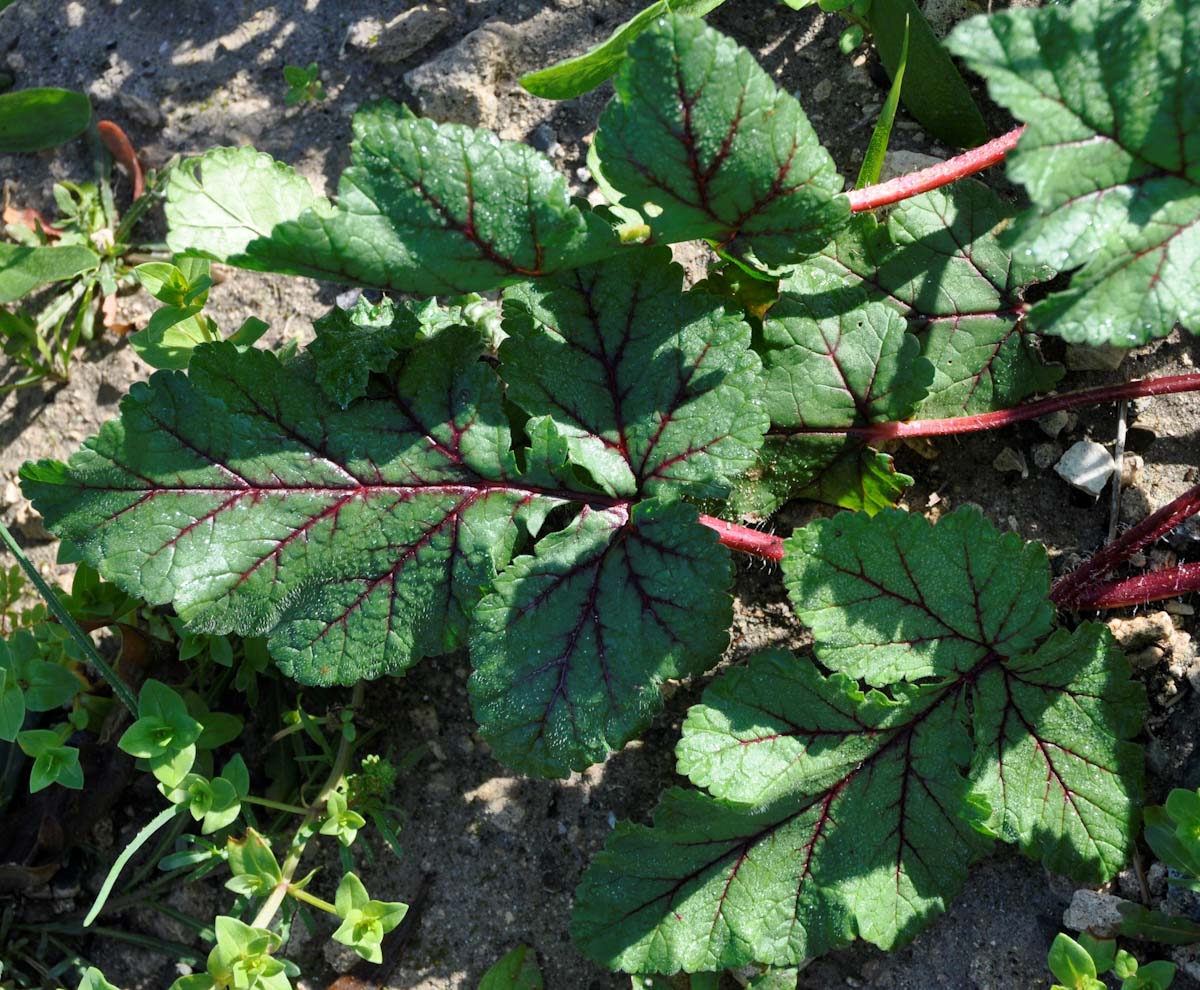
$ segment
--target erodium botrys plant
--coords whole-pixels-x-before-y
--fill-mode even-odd
[[[537,152],[460,125],[432,123],[386,101],[360,110],[336,204],[314,194],[304,177],[250,148],[217,149],[180,167],[167,192],[171,249],[248,268],[317,277],[423,297],[331,312],[308,350],[292,359],[228,342],[198,345],[185,372],[163,372],[132,388],[119,416],[67,463],[27,464],[23,486],[54,530],[126,592],[175,608],[194,630],[266,637],[277,664],[304,684],[345,684],[402,672],[423,657],[469,647],[473,709],[498,759],[522,772],[561,776],[600,760],[643,730],[660,708],[660,682],[710,669],[728,644],[733,548],[779,560],[798,617],[814,631],[813,656],[768,653],[720,676],[686,719],[679,769],[704,790],[670,790],[649,827],[620,825],[579,889],[573,932],[590,957],[637,973],[796,961],[859,936],[887,948],[907,939],[961,888],[968,865],[1000,839],[1079,879],[1109,879],[1128,858],[1139,815],[1142,692],[1102,626],[1058,624],[1055,606],[1081,608],[1197,589],[1200,575],[1188,564],[1134,587],[1102,579],[1132,546],[1200,507],[1195,492],[1054,590],[1044,552],[963,509],[934,524],[892,508],[906,481],[871,444],[895,437],[981,430],[1076,404],[1200,388],[1196,374],[1022,403],[1060,377],[1039,355],[1039,335],[1130,347],[1196,323],[1200,297],[1200,86],[1186,59],[1200,44],[1200,2],[1081,0],[1072,6],[1005,12],[960,26],[949,44],[1026,126],[939,167],[849,194],[801,109],[743,50],[699,20],[674,13],[645,20],[615,59],[615,96],[599,122],[592,161],[612,204],[594,210],[568,199],[566,183]],[[731,521],[800,495],[855,509],[781,539]],[[723,263],[688,292],[666,245],[697,238],[714,244]],[[1032,204],[1021,212],[966,176],[1004,158]],[[502,320],[479,318],[477,293],[502,289]]]

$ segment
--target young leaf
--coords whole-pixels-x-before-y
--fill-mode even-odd
[[[374,305],[361,297],[350,311],[336,308],[313,322],[316,338],[307,349],[317,363],[316,377],[326,394],[345,409],[353,400],[366,394],[370,372],[384,372],[399,353],[411,346],[421,327],[414,305],[407,303],[396,303],[386,298]]]
[[[906,16],[904,22],[903,40],[899,58],[893,72],[893,83],[882,106],[865,153],[855,185],[856,190],[879,182],[900,97],[900,93],[907,65],[910,33],[910,18]]]
[[[91,120],[91,105],[87,96],[79,92],[58,88],[41,87],[24,89],[0,95],[0,153],[31,152],[53,147],[62,144],[83,133]]]
[[[1133,0],[1082,0],[1071,5],[1006,11],[960,25],[949,39],[950,47],[988,80],[991,96],[1029,124],[1016,149],[1008,157],[1008,175],[1025,186],[1035,207],[1016,233],[1014,251],[1063,270],[1078,268],[1069,287],[1037,303],[1028,314],[1032,327],[1074,341],[1131,347],[1168,334],[1177,321],[1192,330],[1200,329],[1200,282],[1194,276],[1200,253],[1200,79],[1194,70],[1194,54],[1200,44],[1200,5],[1193,0],[1170,0],[1150,5]]]
[[[528,946],[520,945],[507,953],[487,970],[476,990],[543,990],[543,978],[537,963],[536,953]]]
[[[633,43],[615,82],[616,96],[601,118],[595,141],[606,178],[627,197],[624,204],[648,215],[653,236],[664,243],[706,238],[735,253],[751,255],[767,265],[784,264],[821,249],[846,221],[850,206],[839,194],[843,182],[796,100],[778,89],[749,53],[699,20],[674,14],[659,20]]]
[[[581,212],[568,198],[566,183],[542,154],[522,145],[502,142],[489,132],[416,118],[386,100],[355,113],[352,164],[341,176],[337,208],[312,193],[303,177],[251,149],[216,149],[174,171],[167,193],[168,242],[174,251],[192,251],[253,270],[276,271],[428,295],[486,291],[528,277],[576,267],[611,253],[619,245],[610,228],[595,214]]]
[[[1096,983],[1097,969],[1089,953],[1073,939],[1062,932],[1055,937],[1048,955],[1048,965],[1055,977],[1073,990],[1091,990]]]
[[[1040,641],[1049,630],[1048,571],[1044,556],[998,534],[976,512],[959,510],[936,525],[890,510],[873,518],[846,514],[819,521],[789,540],[784,565],[800,615],[813,618],[805,598],[817,600],[814,653],[826,667],[855,667],[889,687],[864,691],[846,673],[823,674],[810,662],[775,650],[719,677],[688,716],[678,751],[679,769],[711,793],[669,790],[649,827],[619,824],[577,892],[572,930],[589,957],[634,972],[714,969],[756,961],[786,966],[858,936],[886,948],[905,942],[961,888],[969,864],[995,836],[1016,841],[1074,877],[1111,878],[1131,850],[1140,788],[1140,762],[1127,740],[1138,729],[1144,701],[1106,631],[1090,625]],[[979,613],[969,650],[954,631],[933,631],[925,619],[949,620],[962,608]],[[868,638],[883,662],[846,663],[846,647],[863,648]],[[999,779],[995,760],[1031,761],[1031,749],[1040,762]],[[933,679],[916,686],[897,679],[918,671]],[[1011,586],[1036,588],[1043,608]],[[997,736],[994,722],[1027,728]],[[838,623],[823,620],[824,606],[838,609]],[[1006,615],[1022,615],[1016,631]]]

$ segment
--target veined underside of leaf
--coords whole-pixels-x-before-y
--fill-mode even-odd
[[[1039,301],[1028,313],[1032,327],[1074,341],[1131,347],[1168,334],[1177,322],[1194,332],[1200,325],[1200,282],[1194,273],[1200,258],[1200,79],[1195,70],[1195,54],[1200,44],[1200,5],[1194,0],[1140,3],[1135,0],[1081,0],[1067,7],[1005,11],[960,25],[948,40],[949,46],[988,81],[990,95],[1028,125],[1018,145],[1007,157],[1008,175],[1025,186],[1034,205],[1015,230],[1013,251],[1062,270],[1077,269],[1068,288]]]
[[[660,680],[709,667],[722,651],[730,618],[728,553],[676,497],[687,491],[721,492],[752,459],[767,421],[752,399],[758,370],[747,327],[711,296],[681,292],[681,272],[665,250],[639,249],[600,269],[582,269],[561,292],[543,285],[539,312],[554,323],[554,346],[572,346],[583,365],[570,371],[548,366],[545,394],[529,389],[537,375],[509,390],[481,355],[480,336],[464,327],[445,327],[394,360],[387,373],[369,379],[368,394],[343,408],[326,393],[310,360],[283,364],[272,354],[222,344],[198,347],[187,374],[160,374],[129,392],[121,414],[66,465],[46,461],[23,469],[25,487],[51,526],[115,583],[155,604],[170,602],[195,629],[268,636],[271,652],[285,670],[305,683],[342,683],[402,671],[421,658],[471,642],[477,673],[472,685],[485,736],[517,768],[560,774],[585,766],[644,727],[657,707]],[[597,466],[577,423],[562,421],[562,397],[586,395],[597,441],[624,429],[624,473],[603,492],[588,476]],[[548,328],[513,324],[513,349],[538,347]],[[588,376],[593,345],[607,349],[599,388],[611,389],[606,405]],[[535,543],[548,512],[574,508],[557,530]],[[582,326],[571,306],[583,298],[601,318]],[[632,292],[616,310],[617,287],[653,286],[652,296]],[[512,401],[528,416],[514,437]],[[537,612],[538,635],[526,633],[523,622]],[[652,383],[639,377],[651,362],[660,376]],[[675,580],[690,585],[689,595],[672,596]]]
[[[610,227],[595,214],[581,210],[570,201],[565,180],[543,155],[524,145],[501,141],[488,131],[416,118],[395,104],[383,100],[355,113],[351,165],[341,176],[337,206],[314,194],[303,176],[251,148],[220,148],[188,162],[174,173],[167,192],[168,241],[173,251],[197,253],[252,270],[281,272],[425,295],[486,291],[527,278],[578,267],[612,253],[620,246]]]
[[[1025,327],[1023,294],[1031,283],[1049,277],[1049,269],[1024,264],[1000,243],[1011,214],[994,193],[975,181],[965,181],[898,203],[882,226],[870,215],[856,216],[824,251],[808,259],[780,284],[780,296],[764,317],[763,327],[772,430],[763,448],[761,477],[740,486],[736,507],[765,515],[791,497],[813,497],[849,508],[871,511],[895,502],[908,479],[895,473],[888,458],[843,435],[846,429],[892,420],[953,417],[1012,407],[1034,392],[1050,389],[1062,374],[1059,366],[1043,364],[1034,337]],[[854,324],[879,322],[878,309],[896,314],[886,349],[864,349],[855,341],[865,335]],[[905,390],[890,391],[899,382]]]
[[[646,215],[655,239],[666,243],[705,238],[768,265],[788,264],[824,246],[849,217],[849,202],[840,195],[843,182],[796,100],[777,88],[750,53],[699,20],[672,13],[646,30],[630,47],[615,81],[616,96],[602,116],[595,141],[606,179],[624,195],[623,204]]]
[[[1050,626],[1045,559],[998,535],[978,514],[961,510],[935,526],[891,510],[874,517],[841,515],[800,531],[784,560],[791,595],[814,628],[816,659],[836,672],[824,675],[808,660],[773,650],[719,677],[688,716],[677,752],[680,772],[710,792],[668,791],[648,827],[620,824],[586,875],[577,896],[572,930],[587,955],[613,967],[640,972],[714,969],[757,961],[784,966],[829,950],[857,936],[889,949],[903,943],[940,912],[962,885],[969,865],[997,837],[1015,843],[1056,870],[1096,883],[1122,868],[1135,838],[1141,779],[1140,752],[1129,740],[1138,730],[1145,699],[1105,629],[1090,624],[1044,637]],[[863,688],[843,670],[862,670],[887,690]],[[935,674],[914,685],[887,679],[920,670]],[[881,554],[879,542],[894,545],[897,558]],[[1041,606],[1026,592],[1030,585],[1043,593]],[[803,606],[805,594],[820,599],[811,611]],[[858,553],[860,567],[847,566],[847,556]],[[907,649],[913,659],[894,662]]]

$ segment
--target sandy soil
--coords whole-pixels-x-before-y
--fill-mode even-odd
[[[391,64],[355,41],[354,26],[368,17],[394,17],[410,4],[375,0],[69,0],[21,0],[0,18],[0,59],[22,86],[57,85],[86,89],[100,115],[123,123],[150,166],[219,144],[250,143],[300,168],[317,186],[331,192],[348,155],[350,113],[360,102],[383,95],[494,128],[547,150],[585,194],[577,169],[607,91],[561,105],[535,100],[515,86],[516,74],[587,47],[640,4],[621,0],[452,0],[444,30],[419,51]],[[407,810],[403,861],[385,861],[367,880],[375,895],[408,900],[422,875],[431,879],[420,930],[388,986],[416,990],[474,987],[487,965],[519,941],[538,948],[550,989],[629,987],[629,979],[604,972],[579,957],[565,929],[575,883],[617,818],[645,820],[662,786],[674,782],[672,752],[681,719],[705,681],[679,685],[649,734],[604,764],[563,783],[510,777],[477,739],[466,696],[467,658],[455,655],[423,663],[406,678],[372,685],[368,702],[399,753],[426,742],[431,750],[396,798]],[[899,953],[855,947],[812,964],[801,976],[801,988],[1029,988],[1049,986],[1043,961],[1071,889],[1013,853],[1001,853],[978,868],[949,914]],[[935,461],[901,449],[897,466],[920,479],[905,500],[910,509],[936,514],[966,502],[976,503],[999,526],[1047,543],[1058,571],[1097,549],[1109,525],[1109,505],[1072,492],[1051,470],[1034,467],[1035,445],[1114,437],[1112,408],[1081,416],[1054,440],[1034,424],[939,444]],[[773,0],[736,0],[711,19],[753,50],[782,85],[800,96],[817,130],[848,174],[854,174],[884,92],[869,59],[845,59],[835,47],[840,22],[813,9],[794,14]],[[148,371],[122,341],[106,340],[79,357],[70,384],[57,389],[32,389],[0,399],[0,507],[49,571],[54,550],[10,483],[27,457],[65,457],[115,412],[119,397]],[[1182,490],[1200,458],[1200,398],[1179,396],[1145,402],[1133,446],[1146,462],[1125,500],[1122,522],[1129,523]],[[253,314],[270,320],[274,347],[299,333],[334,303],[338,286],[231,271],[212,294],[209,312],[227,329]],[[1152,668],[1142,672],[1156,701],[1151,723],[1151,798],[1160,799],[1170,785],[1200,785],[1200,761],[1192,740],[1200,703],[1184,676]],[[774,570],[748,563],[742,567],[731,660],[767,643],[803,644]],[[16,204],[49,209],[52,182],[89,175],[82,141],[57,152],[0,161]],[[1129,357],[1119,371],[1073,373],[1070,385],[1185,371],[1197,356],[1195,343],[1170,340]],[[174,966],[122,952],[99,954],[110,977],[125,986],[162,987],[174,977]],[[287,108],[282,67],[318,61],[330,97],[322,104]],[[936,155],[946,154],[902,115],[892,147]],[[1029,476],[999,473],[992,463],[1005,446],[1026,454]],[[209,911],[225,894],[194,889],[178,895],[185,910]],[[468,84],[444,69],[465,53],[485,61]],[[784,532],[819,510],[804,506],[781,513],[776,526]],[[126,317],[143,322],[152,310],[145,297],[124,300]],[[287,954],[322,960],[322,944],[301,938]],[[127,808],[111,824],[121,832],[139,825],[137,808]],[[404,75],[437,59],[437,67],[410,79]],[[994,133],[1006,127],[1002,113],[990,113]],[[309,986],[325,986],[330,974],[315,972]],[[153,922],[130,916],[132,927]]]

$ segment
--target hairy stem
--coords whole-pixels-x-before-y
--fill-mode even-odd
[[[972,175],[1000,162],[1015,147],[1025,129],[1023,125],[987,143],[934,166],[878,184],[851,191],[846,194],[851,203],[851,212],[862,212],[901,201]]]
[[[732,549],[768,560],[779,561],[784,555],[782,538],[753,528],[729,522],[707,515],[700,515],[699,522],[718,533],[720,543]]]
[[[1189,517],[1200,511],[1200,486],[1198,484],[1155,512],[1102,549],[1093,557],[1057,582],[1050,593],[1051,600],[1061,607],[1087,607],[1084,602],[1090,600],[1091,594],[1100,584],[1100,579],[1144,546],[1164,535]],[[1183,589],[1162,597],[1180,594],[1189,589]],[[1144,575],[1144,579],[1155,575]]]
[[[1085,587],[1071,600],[1071,607],[1082,610],[1116,608],[1138,605],[1200,591],[1200,562],[1193,562],[1124,579],[1092,584]]]
[[[774,431],[781,435],[835,434],[855,436],[870,444],[911,437],[954,435],[996,429],[1019,422],[1038,418],[1060,410],[1115,401],[1200,390],[1200,372],[1182,375],[1140,380],[1080,390],[1046,398],[1012,408],[989,413],[940,419],[885,422],[863,427],[850,427],[843,430],[796,430]]]

